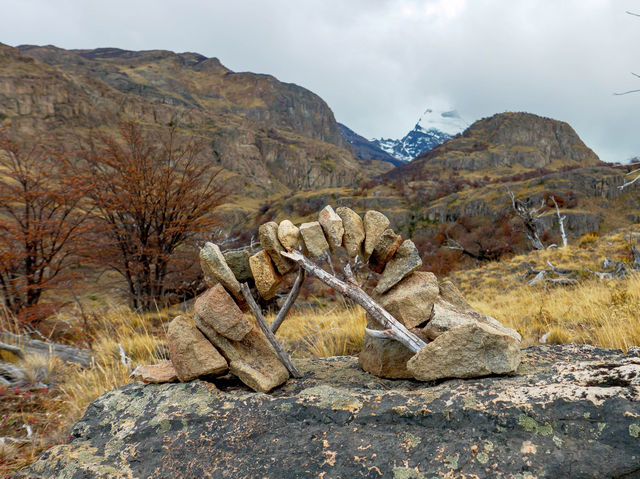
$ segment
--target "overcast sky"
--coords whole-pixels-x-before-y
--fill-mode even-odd
[[[640,79],[632,76],[631,71],[640,73],[640,18],[624,13],[628,10],[640,14],[640,0],[233,0],[129,1],[47,0],[0,0],[2,15],[0,42],[15,46],[21,44],[52,44],[65,48],[119,47],[125,49],[166,49],[180,52],[193,51],[216,58],[233,70],[273,74],[282,81],[297,83],[319,94],[331,107],[337,119],[366,137],[401,137],[411,129],[423,111],[431,105],[451,104],[468,122],[503,111],[526,111],[569,122],[587,144],[605,161],[621,161],[640,154],[640,93],[614,97],[613,93],[640,88]]]

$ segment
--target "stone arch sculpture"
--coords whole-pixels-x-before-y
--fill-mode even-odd
[[[325,206],[318,215],[318,220],[297,226],[288,220],[265,223],[258,228],[262,250],[250,256],[246,251],[223,252],[214,243],[206,243],[200,253],[201,264],[209,289],[197,299],[195,306],[195,322],[181,316],[173,320],[168,329],[169,353],[178,377],[185,382],[199,376],[224,374],[228,370],[254,390],[266,392],[299,374],[274,335],[295,300],[306,274],[311,274],[359,304],[367,311],[367,326],[359,363],[364,370],[381,377],[432,380],[449,377],[470,377],[514,372],[520,361],[520,335],[493,319],[472,309],[451,282],[438,283],[433,273],[416,271],[423,265],[419,253],[411,239],[404,240],[390,228],[390,220],[378,211],[367,211],[362,217],[350,208]],[[369,269],[380,275],[371,296],[362,290],[354,280],[349,263],[344,269],[345,281],[320,267],[314,260],[330,259],[341,248],[351,260],[366,262]],[[283,278],[298,266],[298,275],[282,309],[270,327],[266,323],[245,282],[252,277],[259,295],[268,300],[275,295],[283,283]],[[250,310],[254,313],[258,324],[242,313]]]

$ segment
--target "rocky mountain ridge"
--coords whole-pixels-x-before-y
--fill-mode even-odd
[[[25,137],[49,135],[66,144],[96,127],[103,131],[116,131],[120,119],[129,118],[155,129],[177,122],[184,132],[206,138],[210,144],[206,161],[214,161],[227,170],[226,181],[245,197],[262,197],[273,194],[284,194],[292,190],[353,185],[363,178],[389,169],[382,162],[358,160],[343,139],[331,110],[318,96],[296,85],[281,82],[269,75],[231,72],[216,59],[193,53],[175,53],[161,50],[134,52],[116,49],[66,50],[51,46],[22,46],[18,49],[0,44],[3,63],[0,67],[0,116],[9,130]]]

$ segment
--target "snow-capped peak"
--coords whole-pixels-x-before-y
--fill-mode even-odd
[[[430,129],[434,129],[452,136],[462,132],[470,125],[462,118],[456,110],[451,108],[445,109],[441,109],[427,108],[416,124],[416,128],[420,128],[427,132]]]
[[[376,139],[370,140],[384,151],[399,160],[407,162],[446,141],[457,134],[463,132],[469,125],[459,114],[455,109],[445,105],[445,108],[432,107],[425,110],[413,129],[401,139]]]

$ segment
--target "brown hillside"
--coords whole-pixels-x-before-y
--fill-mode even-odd
[[[260,197],[305,188],[337,187],[354,184],[370,174],[378,174],[390,168],[380,162],[363,163],[356,158],[342,139],[332,112],[322,99],[301,87],[280,82],[272,76],[232,72],[215,59],[192,53],[178,54],[161,50],[134,52],[115,49],[65,50],[51,46],[23,46],[18,49],[0,44],[0,117],[11,131],[26,135],[52,133],[67,145],[90,128],[113,130],[121,118],[133,119],[152,127],[178,121],[180,128],[211,141],[207,157],[229,171],[225,178],[238,187],[242,196]]]

